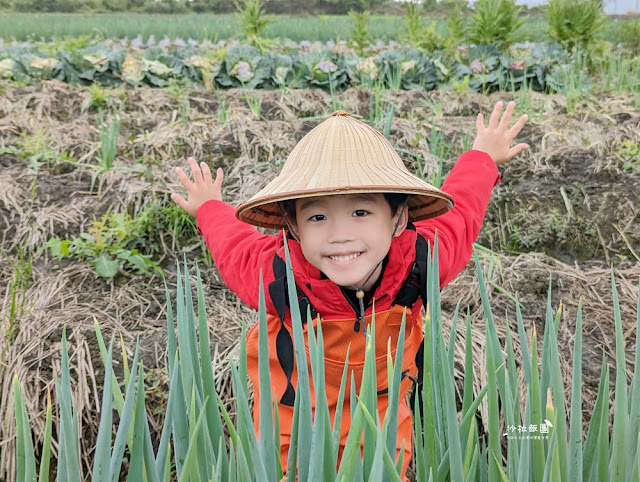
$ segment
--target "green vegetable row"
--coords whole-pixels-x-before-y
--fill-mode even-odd
[[[366,87],[381,86],[394,90],[419,88],[430,90],[441,84],[466,87],[484,92],[521,88],[526,81],[526,87],[538,91],[560,90],[563,84],[562,68],[572,61],[557,43],[545,43],[505,53],[491,45],[463,47],[453,56],[445,51],[435,51],[428,54],[416,48],[406,47],[371,50],[361,56],[345,48],[280,51],[262,51],[250,45],[233,46],[227,49],[199,48],[190,45],[146,48],[124,47],[111,41],[106,41],[78,50],[62,50],[49,54],[36,45],[28,44],[0,49],[0,77],[28,83],[36,80],[53,79],[77,85],[99,84],[164,87],[173,79],[183,80],[205,88],[294,89],[320,87],[334,92],[356,86]]]

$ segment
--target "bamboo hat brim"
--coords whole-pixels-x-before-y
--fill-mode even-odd
[[[328,119],[317,126],[301,139],[289,155],[279,175],[252,198],[237,208],[236,217],[244,222],[265,228],[280,229],[287,227],[278,203],[284,200],[326,195],[365,193],[409,193],[409,220],[413,222],[437,216],[453,208],[454,201],[451,196],[410,173],[393,147],[383,135],[368,125],[350,116],[345,111],[337,111]]]

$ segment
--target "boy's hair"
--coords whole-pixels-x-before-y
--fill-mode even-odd
[[[396,214],[399,209],[405,202],[409,195],[404,193],[383,193],[385,199],[389,205],[391,209],[392,216]],[[290,220],[295,222],[296,220],[295,199],[289,199],[282,201],[282,203],[285,211]]]

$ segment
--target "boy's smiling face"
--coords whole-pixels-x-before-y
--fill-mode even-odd
[[[408,208],[392,216],[391,208],[381,193],[371,194],[348,194],[311,197],[296,200],[296,220],[293,224],[295,231],[299,238],[302,252],[307,260],[335,283],[343,287],[362,289],[367,292],[378,279],[381,269],[378,265],[388,253],[393,236],[398,237],[406,228],[408,216]],[[365,286],[362,286],[375,267],[376,272],[370,277]],[[402,218],[394,235],[394,229],[399,217]]]

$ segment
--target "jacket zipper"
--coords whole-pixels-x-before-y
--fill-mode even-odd
[[[354,311],[356,320],[354,324],[354,332],[359,332],[360,330],[360,317],[359,315],[358,308],[353,304],[351,300],[347,295],[344,290],[344,288],[340,287],[342,293],[345,298],[353,309]]]
[[[350,298],[347,295],[342,287],[340,287],[342,293],[345,298],[353,309],[355,314],[354,332],[360,332],[361,322],[358,308],[354,305]],[[386,296],[388,296],[388,293],[386,293],[376,300],[378,301],[382,299]],[[368,305],[364,310],[368,309]]]

